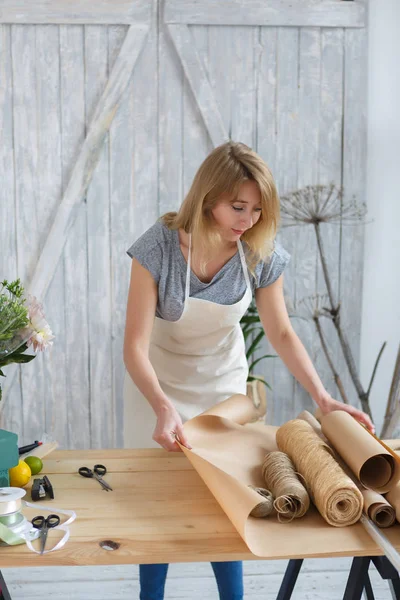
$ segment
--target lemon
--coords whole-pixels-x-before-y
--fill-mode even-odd
[[[18,465],[10,469],[9,468],[10,487],[24,487],[29,481],[31,477],[31,470],[28,464],[21,459],[20,459]]]
[[[43,463],[41,459],[39,457],[35,456],[29,456],[24,459],[25,463],[29,466],[31,470],[31,474],[34,475],[38,474],[43,468]]]

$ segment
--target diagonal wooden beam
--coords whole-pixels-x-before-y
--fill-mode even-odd
[[[181,62],[187,79],[191,88],[213,145],[216,146],[228,140],[228,134],[225,128],[214,94],[190,31],[187,25],[181,24],[168,24],[167,26]]]
[[[40,24],[145,24],[149,22],[151,11],[151,2],[147,0],[103,0],[99,3],[92,0],[34,0],[0,0],[0,23]]]
[[[29,292],[43,300],[53,277],[71,228],[77,216],[79,205],[83,202],[94,171],[99,159],[103,144],[119,105],[122,96],[128,84],[138,57],[143,46],[149,29],[149,25],[130,25],[106,86],[96,108],[86,137],[74,167],[68,184],[42,251],[29,286]],[[4,391],[6,396],[14,381],[17,365],[13,364],[8,368]],[[0,415],[4,404],[0,403]]]
[[[164,15],[165,22],[169,24],[176,23],[191,25],[221,25],[293,27],[366,27],[366,0],[352,0],[351,2],[342,0],[270,0],[266,1],[254,0],[225,0],[221,3],[214,0],[189,0],[166,0]]]

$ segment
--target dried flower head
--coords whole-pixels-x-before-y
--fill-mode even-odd
[[[327,186],[319,185],[308,186],[299,190],[294,191],[286,195],[281,197],[281,205],[282,225],[286,227],[305,224],[312,224],[317,225],[321,223],[346,223],[363,222],[366,214],[366,207],[365,203],[357,202],[354,197],[349,199],[345,197],[343,188],[335,186],[333,183]]]
[[[331,316],[329,305],[329,296],[326,294],[315,294],[315,295],[303,297],[295,303],[294,308],[295,316],[308,320],[313,320],[317,318]]]

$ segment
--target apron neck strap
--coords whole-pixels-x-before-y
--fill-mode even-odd
[[[247,287],[247,288],[251,290],[251,286],[249,277],[247,264],[244,253],[242,244],[240,240],[237,240],[237,244],[241,261],[243,271]]]
[[[187,265],[186,277],[185,288],[185,302],[189,296],[190,292],[190,284],[191,264],[191,247],[192,237],[190,232],[189,235],[189,247]]]

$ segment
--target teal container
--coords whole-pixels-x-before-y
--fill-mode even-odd
[[[0,429],[0,487],[9,487],[10,484],[8,470],[19,464],[18,439],[17,434],[4,430]]]

